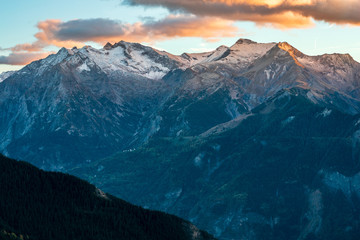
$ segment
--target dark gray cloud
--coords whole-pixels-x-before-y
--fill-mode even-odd
[[[0,56],[0,64],[19,65],[24,65],[36,60],[41,59],[49,55],[51,53],[45,52],[41,52],[43,53],[12,53],[8,56]]]
[[[133,5],[154,6],[161,6],[167,8],[171,11],[181,11],[194,14],[198,16],[205,16],[220,17],[225,19],[245,21],[251,21],[262,24],[269,23],[275,26],[287,28],[298,27],[305,27],[311,25],[311,18],[317,20],[321,20],[333,23],[344,24],[353,24],[360,25],[360,0],[349,0],[345,1],[337,0],[280,0],[276,1],[272,0],[185,0],[124,0],[123,4]]]
[[[125,35],[126,25],[120,22],[108,19],[96,18],[98,19],[86,19],[72,20],[67,22],[63,22],[58,25],[58,31],[54,32],[54,36],[59,40],[85,41],[99,37],[103,38],[104,37],[111,37]]]
[[[121,40],[141,42],[152,42],[174,37],[199,37],[207,39],[215,37],[232,37],[238,34],[239,29],[233,25],[232,21],[217,19],[212,19],[205,17],[197,17],[193,15],[170,15],[165,18],[156,21],[153,19],[148,19],[144,22],[139,22],[131,24],[116,21],[108,19],[85,19],[73,20],[66,22],[62,22],[58,20],[49,20],[43,21],[38,24],[39,32],[34,36],[39,40],[29,46],[37,46],[41,44],[70,47],[88,41],[92,41],[102,43],[110,41],[117,42]],[[22,44],[26,47],[30,44]],[[21,50],[21,45],[17,48]]]

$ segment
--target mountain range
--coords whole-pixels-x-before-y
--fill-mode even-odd
[[[97,49],[87,46],[80,49],[62,49],[57,53],[30,64],[18,71],[1,76],[0,95],[0,151],[10,157],[27,161],[41,168],[71,173],[89,181],[105,191],[144,207],[168,212],[187,219],[221,239],[355,239],[360,233],[359,205],[360,195],[360,64],[347,54],[327,54],[319,56],[308,56],[287,43],[257,43],[247,39],[239,39],[232,47],[222,46],[211,52],[175,55],[136,43],[120,42]]]

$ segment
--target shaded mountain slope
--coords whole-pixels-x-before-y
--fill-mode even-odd
[[[23,162],[19,162],[0,156],[0,239],[21,239],[20,234],[25,239],[78,239],[107,239],[213,239],[210,235],[198,229],[192,224],[174,216],[159,212],[146,210],[104,193],[99,189],[78,178],[60,173],[45,172]]]
[[[197,136],[192,137],[162,138],[154,138],[146,145],[134,151],[126,151],[97,162],[88,168],[75,169],[73,173],[116,195],[140,205],[169,212],[190,220],[222,239],[356,239],[360,232],[359,206],[360,194],[360,123],[360,116],[342,113],[334,108],[328,108],[315,104],[305,97],[308,91],[300,87],[280,92],[252,111],[231,121],[217,126]]]

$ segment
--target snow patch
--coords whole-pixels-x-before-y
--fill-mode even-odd
[[[355,124],[355,126],[356,126],[360,124],[360,120],[359,118]]]
[[[332,112],[333,111],[326,108],[319,114],[319,115],[323,117],[325,117],[329,116]]]
[[[173,191],[166,193],[165,196],[166,199],[176,199],[180,196],[182,192],[182,188],[178,188],[180,189],[177,189]]]
[[[266,75],[267,80],[270,80],[270,78],[272,70],[270,69],[265,69],[264,72]]]
[[[90,71],[90,69],[88,65],[84,62],[82,65],[77,68],[79,71],[79,72],[86,71]]]
[[[133,148],[132,149],[128,149],[121,151],[124,153],[129,152],[133,152],[137,149]]]
[[[294,120],[295,118],[295,116],[291,116],[286,119],[282,121],[282,124],[283,126],[288,124]]]
[[[143,74],[143,76],[151,79],[158,80],[162,78],[166,73],[168,71],[161,72],[163,71],[156,71],[158,72],[152,71],[151,72]]]
[[[203,158],[204,158],[205,154],[206,153],[202,152],[198,154],[194,159],[194,165],[198,167],[201,167]]]
[[[182,128],[181,130],[179,130],[176,134],[177,137],[181,135],[183,132]]]

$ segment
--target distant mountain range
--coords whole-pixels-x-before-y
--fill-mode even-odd
[[[115,44],[108,43],[100,50],[88,46],[80,49],[62,49],[56,54],[30,64],[6,77],[0,84],[0,150],[8,156],[28,161],[44,169],[69,172],[90,181],[102,189],[133,203],[150,208],[169,212],[192,221],[221,239],[356,239],[360,234],[359,200],[360,194],[360,64],[347,54],[327,54],[319,56],[307,56],[287,43],[257,43],[247,39],[239,39],[232,47],[221,46],[212,52],[191,54],[187,53],[177,56],[135,43],[120,42]]]

